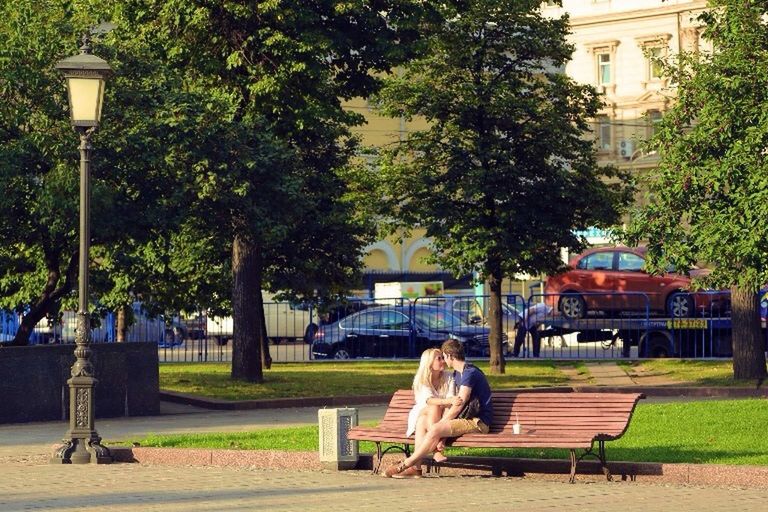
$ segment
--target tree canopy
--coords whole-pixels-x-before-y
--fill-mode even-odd
[[[402,72],[390,78],[379,97],[382,110],[388,115],[425,118],[429,128],[410,134],[407,140],[384,153],[382,161],[383,195],[387,198],[382,213],[391,215],[397,227],[422,226],[434,241],[436,259],[443,267],[459,274],[476,271],[489,283],[491,291],[491,370],[503,372],[500,305],[501,279],[520,273],[550,272],[562,267],[561,248],[580,250],[585,242],[574,232],[594,226],[607,226],[617,221],[620,209],[629,199],[629,190],[614,169],[597,167],[593,144],[583,136],[602,103],[594,87],[576,84],[562,71],[574,48],[567,41],[568,17],[552,19],[541,16],[539,0],[441,1],[438,7],[440,18],[428,31],[425,55],[406,64]]]
[[[631,242],[647,241],[649,269],[661,271],[672,263],[678,268],[690,268],[692,264],[702,261],[712,267],[712,272],[699,282],[702,287],[731,288],[733,311],[734,372],[736,377],[762,379],[767,372],[757,304],[757,291],[768,282],[768,172],[768,29],[768,9],[765,2],[736,0],[710,0],[708,11],[700,16],[704,38],[713,45],[715,52],[682,53],[663,66],[673,83],[676,101],[672,109],[666,113],[650,146],[660,154],[660,165],[647,177],[648,205],[634,211],[627,235]]]
[[[0,284],[2,307],[26,313],[14,343],[25,344],[34,325],[47,314],[55,314],[61,304],[71,302],[77,271],[79,187],[77,137],[69,125],[64,80],[54,69],[54,63],[77,52],[81,35],[100,26],[99,34],[108,31],[84,2],[35,2],[23,0],[0,7],[0,32],[4,41],[0,54],[0,181],[5,192],[0,199],[0,241]],[[103,125],[94,138],[95,152],[91,167],[92,197],[92,247],[93,297],[111,297],[124,304],[132,301],[130,295],[148,289],[148,285],[138,289],[136,278],[127,283],[117,275],[118,269],[128,276],[118,247],[129,239],[134,247],[142,246],[173,224],[176,209],[169,206],[178,201],[175,173],[178,169],[160,141],[173,136],[184,122],[173,114],[199,101],[179,93],[174,73],[159,73],[157,65],[142,59],[127,40],[122,47],[108,47],[98,37],[95,51],[108,59],[118,72],[108,85]],[[189,125],[198,126],[191,115],[185,120]],[[114,271],[108,280],[103,271],[110,268]]]
[[[112,19],[118,33],[156,48],[166,66],[182,73],[184,89],[206,95],[225,106],[214,123],[218,136],[189,169],[194,185],[195,229],[206,236],[222,236],[231,251],[231,301],[234,323],[233,377],[261,381],[260,363],[266,346],[260,288],[287,289],[299,294],[336,293],[351,285],[359,267],[361,251],[372,233],[367,219],[359,215],[346,183],[357,142],[349,133],[349,126],[363,122],[361,116],[341,108],[342,99],[374,93],[380,80],[375,76],[406,58],[418,33],[412,26],[420,20],[421,2],[404,0],[291,2],[269,0],[242,5],[224,1],[172,0],[127,0],[119,2]]]

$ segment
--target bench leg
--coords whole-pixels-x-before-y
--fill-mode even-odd
[[[579,459],[577,459],[575,450],[571,448],[570,453],[570,474],[569,483],[575,483],[576,467]]]
[[[605,453],[605,442],[601,440],[598,443],[598,449],[596,454],[593,446],[588,449],[580,456],[576,459],[575,450],[570,450],[571,468],[571,477],[570,482],[574,484],[575,480],[576,465],[586,457],[591,456],[597,458],[601,464],[601,468],[608,481],[612,481],[613,479],[612,475],[607,465],[607,461]]]
[[[377,453],[376,464],[373,465],[372,474],[376,474],[379,472],[382,461],[383,454],[382,453],[381,444],[380,442],[376,442],[376,447]]]
[[[605,454],[605,441],[598,441],[599,459],[601,463],[603,472],[609,482],[613,480],[612,475],[607,465],[607,460]]]

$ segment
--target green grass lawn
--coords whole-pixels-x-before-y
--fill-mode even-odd
[[[417,361],[356,361],[350,362],[276,363],[270,369],[264,371],[265,381],[262,385],[230,380],[230,363],[165,363],[160,365],[160,389],[228,400],[266,399],[273,398],[391,394],[397,389],[411,388],[413,376],[418,366]],[[505,389],[521,387],[549,386],[566,385],[567,378],[554,363],[545,361],[507,362],[505,375],[488,375],[492,389]],[[478,367],[488,374],[488,363],[478,362]]]
[[[618,461],[768,465],[768,437],[763,432],[768,421],[768,399],[744,399],[740,400],[719,400],[654,404],[639,404],[631,421],[629,429],[621,439],[607,443],[608,460]],[[318,451],[318,428],[313,426],[234,433],[150,436],[137,441],[143,446],[269,450]],[[567,459],[567,451],[535,449],[519,450],[473,450],[449,449],[448,455],[477,455]],[[374,444],[363,442],[360,447],[361,452],[375,452]]]

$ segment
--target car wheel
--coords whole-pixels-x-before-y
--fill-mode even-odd
[[[586,313],[586,305],[584,300],[580,295],[571,293],[566,293],[559,299],[559,310],[566,318],[576,319],[583,318]]]
[[[680,292],[676,292],[671,294],[667,300],[667,312],[670,317],[675,318],[684,318],[693,316],[694,310],[694,306],[692,298],[688,293]]]
[[[319,329],[317,325],[313,323],[311,323],[307,326],[304,337],[304,341],[308,344],[311,344],[315,335],[318,330]]]
[[[350,359],[351,357],[349,352],[344,348],[338,348],[334,350],[333,355],[333,359],[344,360]]]

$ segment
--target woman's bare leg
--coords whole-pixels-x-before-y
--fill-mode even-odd
[[[417,419],[414,444],[414,451],[418,450],[423,442],[426,433],[428,428],[431,423],[429,423],[428,407],[423,410]],[[420,469],[420,462],[418,466]]]
[[[445,412],[446,408],[439,406],[430,406],[428,409],[426,414],[428,422],[427,428],[441,420]],[[444,462],[447,458],[441,453],[444,446],[443,440],[441,439],[434,448],[433,459],[437,462]]]

